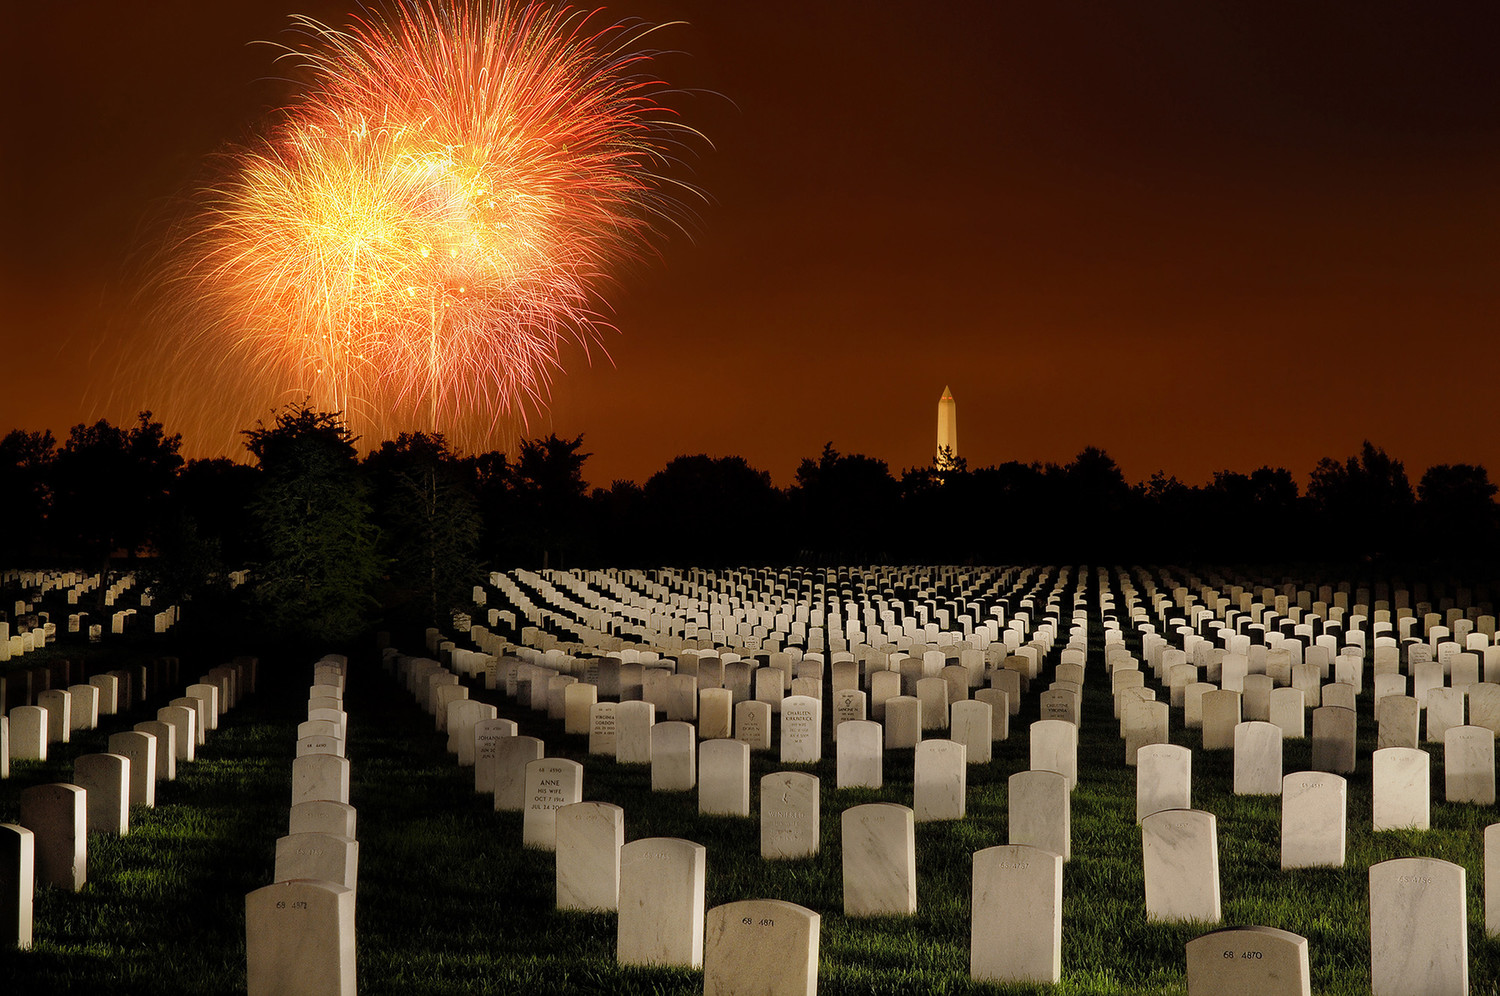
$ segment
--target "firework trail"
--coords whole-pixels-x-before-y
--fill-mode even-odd
[[[372,443],[405,428],[442,431],[461,447],[485,449],[498,425],[543,402],[564,341],[598,341],[600,294],[621,262],[638,257],[660,226],[680,221],[680,190],[665,174],[692,136],[659,101],[666,85],[646,73],[653,54],[639,48],[649,28],[619,24],[595,27],[596,14],[548,5],[462,0],[455,6],[411,0],[385,11],[369,9],[342,31],[301,16],[292,19],[299,41],[283,51],[308,77],[302,93],[256,145],[229,154],[226,178],[200,194],[193,222],[174,247],[169,279],[171,361],[159,364],[169,397],[199,396],[177,417],[192,427],[234,433],[279,404],[308,398],[321,409],[345,411],[349,427]]]

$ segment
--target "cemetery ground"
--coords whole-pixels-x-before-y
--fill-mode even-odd
[[[1080,782],[1072,798],[1072,858],[1064,867],[1062,978],[1057,986],[993,986],[968,978],[971,855],[1006,840],[1007,777],[1028,767],[1027,726],[1039,716],[1036,695],[1028,695],[989,764],[969,766],[966,818],[917,824],[918,909],[914,916],[862,919],[843,916],[839,812],[853,805],[878,801],[912,804],[913,751],[886,750],[882,790],[836,790],[832,744],[817,765],[780,765],[773,750],[752,755],[752,786],[773,770],[804,770],[821,779],[821,850],[811,859],[770,862],[759,858],[758,792],[749,818],[699,816],[696,792],[652,793],[649,768],[588,755],[584,738],[478,684],[470,692],[546,743],[546,754],[584,762],[583,798],[623,806],[627,838],[682,837],[707,847],[707,908],[742,899],[782,898],[822,915],[818,987],[823,994],[1041,992],[1072,993],[1184,993],[1185,943],[1218,925],[1146,922],[1134,769],[1126,766],[1106,680],[1085,685],[1079,742]],[[361,848],[356,916],[358,983],[361,993],[699,993],[703,974],[688,969],[624,968],[615,961],[615,914],[556,911],[553,854],[521,847],[522,814],[493,812],[490,798],[474,793],[472,769],[459,767],[428,717],[379,666],[372,645],[352,654],[347,692],[351,789]],[[227,715],[194,762],[181,764],[176,782],[160,782],[156,809],[133,809],[127,837],[88,837],[88,884],[77,894],[42,887],[36,895],[34,950],[0,952],[0,989],[7,993],[237,993],[245,988],[244,898],[272,880],[274,841],[285,833],[296,729],[315,652],[262,653],[260,691]],[[1280,798],[1232,795],[1232,751],[1203,752],[1199,731],[1172,727],[1171,742],[1193,748],[1193,806],[1217,815],[1224,925],[1277,926],[1308,938],[1314,993],[1369,993],[1368,865],[1398,856],[1438,857],[1466,868],[1471,991],[1500,993],[1500,942],[1483,936],[1483,829],[1498,818],[1494,807],[1432,801],[1432,830],[1372,832],[1369,749],[1376,729],[1361,698],[1359,769],[1349,779],[1347,859],[1342,869],[1280,870]],[[104,750],[107,737],[143,716],[126,714],[52,747],[46,762],[16,762],[0,789],[0,822],[16,822],[23,787],[70,779],[74,756]],[[198,674],[232,656],[184,647],[182,675]],[[1284,771],[1310,768],[1310,739],[1286,740]],[[1103,675],[1103,640],[1096,627],[1090,638],[1089,671]],[[156,641],[122,651],[147,655],[171,652]],[[1432,751],[1432,785],[1442,785],[1442,751]],[[42,653],[77,656],[67,645]]]

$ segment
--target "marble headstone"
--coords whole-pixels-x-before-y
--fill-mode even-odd
[[[1063,857],[1055,852],[1022,844],[989,847],[974,853],[971,892],[970,974],[973,979],[999,983],[1057,983],[1061,973]]]
[[[1347,833],[1347,783],[1343,777],[1326,772],[1304,771],[1288,773],[1282,780],[1281,863],[1282,869],[1327,866],[1340,867],[1344,864]]]
[[[1262,926],[1243,926],[1222,929],[1193,939],[1186,944],[1188,996],[1311,996],[1309,950],[1307,938],[1282,929]]]
[[[698,968],[702,966],[705,919],[706,847],[678,838],[651,837],[632,841],[621,846],[616,956],[620,964],[675,966]]]
[[[560,909],[612,911],[618,909],[621,849],[624,845],[624,811],[620,806],[599,802],[579,802],[558,807],[555,817],[556,875],[556,907]]]
[[[1044,770],[1026,770],[1013,773],[1008,779],[1008,843],[1034,846],[1060,855],[1065,862],[1071,858],[1070,794],[1065,777],[1056,772]]]
[[[85,790],[79,786],[65,783],[49,783],[23,789],[20,794],[20,824],[35,835],[35,878],[37,886],[49,886],[76,893],[85,884],[87,865],[87,824]]]
[[[750,816],[750,749],[748,744],[734,739],[703,740],[699,748],[698,793],[698,812],[707,815]]]
[[[273,884],[246,895],[247,996],[356,996],[354,891],[330,882],[304,880]]]
[[[849,788],[881,788],[883,783],[883,730],[879,723],[872,721],[850,721],[839,724],[835,732],[836,760],[836,787],[840,789]]]
[[[1419,993],[1431,996],[1466,996],[1469,992],[1465,868],[1439,859],[1410,857],[1380,862],[1369,866],[1370,926],[1370,981],[1372,996],[1408,996]]]
[[[13,946],[22,951],[32,947],[34,893],[36,884],[35,869],[35,835],[30,829],[14,824],[0,822],[0,949]]]
[[[540,758],[526,763],[524,778],[525,806],[523,816],[523,846],[549,851],[555,850],[555,815],[558,808],[582,801],[583,765],[575,761],[557,758]]]
[[[848,808],[842,814],[841,827],[844,915],[851,917],[910,915],[916,911],[915,823],[913,810],[890,803],[871,803]]]
[[[760,779],[760,830],[761,858],[768,860],[795,860],[818,854],[820,837],[820,810],[819,779],[813,775],[796,771],[770,773]]]
[[[704,996],[736,996],[753,993],[763,996],[812,996],[816,993],[820,923],[820,916],[812,910],[781,900],[745,900],[716,907],[707,913],[703,956]]]
[[[913,810],[916,821],[961,820],[965,814],[967,779],[965,749],[963,744],[947,739],[923,740],[915,747],[914,758]]]
[[[1216,819],[1212,813],[1194,810],[1163,810],[1145,817],[1141,822],[1147,920],[1152,921],[1170,921],[1185,920],[1219,922],[1221,916]]]
[[[1428,830],[1430,814],[1430,759],[1428,753],[1415,748],[1394,747],[1375,750],[1372,756],[1372,823],[1375,830],[1404,828]]]

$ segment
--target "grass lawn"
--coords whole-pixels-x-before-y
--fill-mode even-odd
[[[912,751],[887,751],[884,789],[836,791],[832,745],[819,765],[798,766],[822,779],[821,852],[801,861],[765,862],[759,858],[758,818],[698,817],[695,793],[652,794],[649,769],[586,756],[586,740],[481,688],[473,691],[547,744],[547,753],[585,762],[583,799],[622,805],[628,838],[679,836],[707,846],[707,906],[754,898],[784,899],[822,914],[819,991],[826,994],[1011,992],[1184,993],[1185,943],[1210,927],[1146,923],[1133,768],[1126,767],[1102,665],[1102,635],[1095,629],[1084,700],[1079,785],[1072,799],[1073,857],[1064,870],[1063,981],[1058,987],[993,987],[968,979],[969,895],[972,853],[1006,841],[1006,778],[1028,764],[1027,728],[1038,712],[1033,693],[988,765],[970,767],[965,821],[917,825],[918,913],[911,918],[849,919],[842,915],[839,812],[873,800],[911,805]],[[496,814],[447,752],[443,735],[368,654],[352,660],[348,696],[352,790],[361,847],[357,922],[359,988],[362,993],[698,993],[701,972],[620,968],[614,964],[615,915],[556,912],[551,855],[521,848],[521,814]],[[37,895],[34,951],[0,951],[5,993],[232,993],[244,988],[243,895],[271,880],[275,838],[285,833],[295,735],[315,654],[261,659],[262,691],[226,716],[193,763],[180,765],[178,781],[159,785],[155,810],[134,810],[128,837],[89,839],[89,884],[77,895],[42,889]],[[1368,993],[1368,865],[1395,856],[1435,856],[1467,869],[1472,991],[1500,992],[1500,945],[1482,936],[1482,833],[1496,809],[1433,801],[1431,831],[1373,833],[1370,828],[1369,754],[1376,739],[1367,690],[1361,701],[1359,769],[1349,780],[1348,855],[1344,869],[1283,872],[1279,866],[1279,798],[1232,796],[1230,752],[1202,752],[1197,733],[1173,727],[1171,741],[1193,748],[1193,805],[1217,816],[1225,925],[1262,924],[1294,931],[1309,939],[1314,993]],[[47,763],[18,762],[0,789],[0,821],[15,822],[22,787],[69,778],[73,756],[103,749],[108,736],[147,716],[121,717],[54,750]],[[1307,768],[1310,743],[1286,741],[1285,771]],[[752,810],[760,775],[780,769],[773,753],[752,756]],[[222,659],[183,657],[184,685]],[[1441,798],[1442,749],[1430,745],[1434,794]]]

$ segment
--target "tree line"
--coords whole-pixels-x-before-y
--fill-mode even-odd
[[[1346,459],[1324,458],[1303,490],[1286,468],[1218,472],[1209,483],[1189,486],[1161,473],[1132,485],[1106,451],[1089,446],[1066,464],[1011,462],[970,469],[961,458],[893,473],[885,461],[833,448],[801,461],[792,486],[782,489],[740,457],[678,456],[646,480],[588,488],[583,437],[527,439],[512,453],[455,454],[439,434],[403,434],[364,453],[336,415],[294,404],[244,434],[249,461],[181,458],[180,439],[143,411],[134,425],[79,424],[59,443],[50,432],[11,431],[0,440],[0,566],[128,565],[147,572],[155,589],[176,601],[211,600],[230,570],[250,566],[265,626],[352,632],[378,610],[400,619],[442,621],[483,569],[687,565],[935,563],[1358,563],[1488,572],[1500,548],[1496,488],[1481,465],[1430,466],[1413,486],[1402,463],[1368,442]]]

